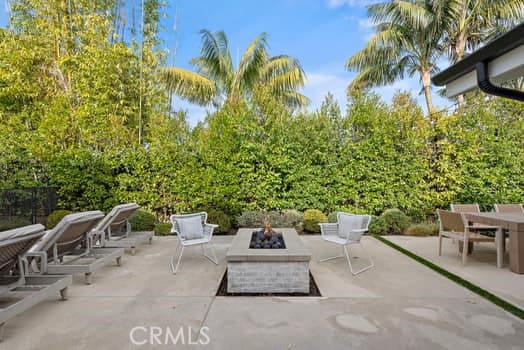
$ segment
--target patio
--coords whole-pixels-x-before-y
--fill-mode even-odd
[[[523,309],[524,309],[524,275],[512,272],[509,268],[509,260],[508,251],[504,256],[504,268],[497,268],[495,246],[493,243],[484,243],[476,244],[474,248],[474,252],[468,256],[468,261],[466,266],[462,266],[460,255],[457,252],[457,245],[452,243],[450,239],[443,239],[443,245],[442,256],[437,256],[438,237],[433,237],[388,236],[384,238],[426,259],[494,294],[503,299]]]
[[[323,297],[216,297],[215,293],[226,267],[225,256],[234,236],[218,236],[213,238],[219,262],[218,267],[203,258],[197,248],[188,250],[175,277],[168,266],[176,244],[176,237],[155,237],[152,246],[144,246],[135,256],[124,255],[122,267],[109,266],[99,271],[91,285],[84,285],[82,276],[75,276],[68,301],[62,302],[55,298],[42,303],[8,322],[2,349],[40,349],[45,348],[68,349],[138,349],[161,348],[192,349],[196,348],[219,349],[374,349],[395,348],[430,349],[519,349],[524,341],[524,322],[494,305],[371,237],[365,237],[364,243],[375,261],[375,268],[353,277],[344,258],[318,264],[320,258],[331,255],[336,248],[322,242],[320,236],[300,236],[312,255],[310,268]],[[176,336],[180,328],[193,333],[193,343],[200,327],[208,327],[209,345],[190,344],[187,336],[178,343],[158,344],[150,339],[151,327],[158,327],[162,333],[158,338],[163,340],[168,327]],[[129,336],[134,327],[143,327],[133,334],[135,341],[145,345],[134,345]]]

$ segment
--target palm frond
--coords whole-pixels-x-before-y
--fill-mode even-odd
[[[269,59],[264,68],[261,78],[261,82],[267,85],[275,97],[282,99],[287,106],[294,107],[305,106],[310,102],[306,99],[297,97],[303,96],[295,91],[305,85],[306,75],[298,60],[292,57],[285,55],[279,55]],[[295,100],[290,99],[290,96],[296,96]]]
[[[207,30],[201,30],[202,44],[200,56],[194,58],[190,61],[197,69],[197,73],[174,67],[165,68],[161,73],[163,79],[169,91],[191,101],[203,105],[220,102],[225,100],[233,103],[249,98],[258,84],[266,85],[275,97],[290,106],[302,106],[308,103],[307,98],[296,91],[299,88],[304,86],[305,74],[298,60],[284,55],[269,58],[267,51],[267,34],[263,33],[256,37],[245,50],[236,72],[231,59],[230,47],[225,33],[221,31],[214,34]]]
[[[267,33],[262,33],[253,40],[245,50],[241,59],[232,84],[232,90],[237,92],[237,95],[242,89],[251,90],[260,80],[262,71],[268,59],[267,48]]]
[[[212,80],[219,80],[222,85],[227,85],[228,81],[233,75],[233,69],[230,57],[224,56],[224,50],[229,51],[227,39],[223,32],[219,32],[215,35],[207,30],[204,29],[200,31],[202,44],[201,49],[200,56],[191,60],[191,63],[197,67],[197,71],[205,75]]]
[[[368,17],[375,23],[379,24],[384,22],[399,23],[403,23],[409,26],[415,30],[419,30],[427,27],[432,18],[431,14],[425,6],[427,2],[425,1],[400,1],[380,3],[368,6]]]
[[[285,55],[270,57],[264,68],[261,78],[263,82],[271,83],[271,81],[286,74],[288,83],[282,85],[284,89],[296,89],[304,86],[306,75],[299,61],[292,57]]]
[[[286,91],[281,95],[280,99],[287,107],[294,108],[300,108],[309,105],[310,101],[306,96],[295,91]]]
[[[205,106],[213,102],[217,95],[217,90],[214,82],[211,80],[197,73],[177,67],[165,67],[160,70],[160,75],[162,80],[165,84],[168,91],[181,97],[182,98],[194,103]]]

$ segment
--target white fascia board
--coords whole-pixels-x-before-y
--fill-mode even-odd
[[[490,62],[488,66],[490,81],[494,84],[501,84],[510,80],[516,79],[524,76],[524,44],[512,50]],[[451,82],[446,85],[446,95],[449,97],[453,97],[478,88],[476,70],[474,70]]]

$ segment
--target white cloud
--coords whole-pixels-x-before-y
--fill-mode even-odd
[[[368,18],[364,18],[351,15],[343,17],[346,21],[351,22],[350,26],[355,29],[356,33],[358,33],[359,37],[364,43],[368,41],[375,35],[375,25],[372,20]]]
[[[360,30],[365,31],[372,31],[374,28],[375,24],[368,18],[358,18],[358,25]]]
[[[373,3],[374,3],[378,2],[375,0],[328,0],[328,6],[331,8],[335,8],[347,5],[351,7],[364,7]]]

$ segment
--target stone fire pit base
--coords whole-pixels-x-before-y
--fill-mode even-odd
[[[309,267],[309,262],[229,262],[227,274],[228,282],[228,293],[309,293],[310,288]]]
[[[227,265],[227,293],[309,293],[310,289],[309,266],[311,255],[294,229],[278,229],[278,232],[282,232],[286,249],[250,249],[249,245],[251,238],[252,229],[240,229],[233,241],[231,247],[226,255]]]

